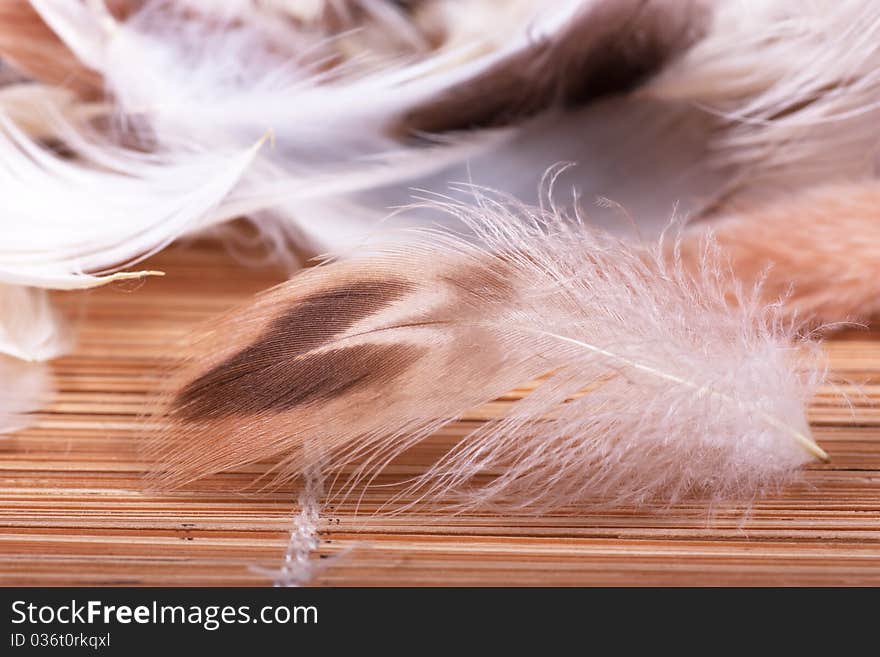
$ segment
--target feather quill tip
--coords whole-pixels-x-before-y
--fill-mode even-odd
[[[163,277],[166,275],[164,271],[158,270],[140,270],[142,271],[118,272],[101,278],[103,281],[108,282],[137,279],[149,277]]]

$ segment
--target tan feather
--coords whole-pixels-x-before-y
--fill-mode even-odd
[[[664,262],[661,248],[645,252],[580,225],[571,228],[559,215],[482,196],[478,208],[448,205],[480,235],[481,246],[437,233],[304,273],[211,325],[186,345],[184,363],[171,379],[157,416],[160,427],[147,454],[156,464],[155,482],[164,486],[179,485],[206,475],[268,459],[277,461],[279,477],[294,477],[326,457],[330,472],[356,467],[349,484],[370,479],[393,458],[461,414],[524,384],[546,377],[511,413],[471,432],[412,486],[422,498],[455,500],[457,504],[535,510],[575,503],[639,502],[655,498],[751,496],[786,479],[798,465],[825,453],[811,441],[802,408],[816,375],[794,372],[793,331],[776,321],[774,311],[741,298],[738,307],[728,307],[710,259],[695,278]],[[484,475],[495,475],[490,484],[475,485]]]
[[[791,196],[767,205],[743,209],[710,222],[698,224],[688,233],[682,246],[683,259],[698,268],[707,237],[715,241],[741,284],[752,285],[762,281],[761,295],[769,302],[785,299],[785,311],[816,323],[827,323],[880,317],[880,182],[871,180],[861,183],[826,186]]]

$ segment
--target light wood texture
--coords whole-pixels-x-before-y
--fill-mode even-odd
[[[187,492],[164,496],[142,492],[137,446],[143,432],[138,416],[175,342],[196,324],[282,279],[276,270],[240,268],[216,246],[202,244],[169,250],[146,265],[167,271],[167,277],[60,297],[69,313],[83,315],[78,349],[53,365],[59,395],[30,428],[0,442],[0,583],[7,585],[266,585],[272,582],[252,567],[279,567],[297,497],[293,487],[249,496],[238,492],[252,474],[240,472],[211,477]],[[816,438],[831,455],[831,464],[811,466],[803,483],[756,504],[746,516],[741,509],[719,509],[711,519],[699,504],[660,511],[574,512],[545,517],[515,518],[487,515],[444,518],[418,512],[385,517],[373,514],[388,494],[380,488],[367,490],[356,516],[354,500],[326,510],[320,525],[323,542],[318,555],[326,565],[315,584],[352,585],[870,585],[880,585],[880,406],[880,333],[853,331],[835,337],[827,346],[838,387],[830,386],[815,400],[810,413]],[[488,405],[419,450],[389,474],[407,473],[475,422],[511,402],[509,398]]]

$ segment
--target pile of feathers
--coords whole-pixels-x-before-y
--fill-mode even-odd
[[[492,508],[532,512],[579,504],[638,504],[655,500],[751,498],[786,482],[806,463],[829,458],[811,436],[804,409],[824,376],[813,329],[873,317],[880,307],[880,4],[864,0],[5,0],[0,9],[0,430],[11,430],[42,400],[47,378],[38,364],[64,354],[74,342],[47,295],[153,275],[138,263],[179,239],[196,234],[227,235],[230,221],[253,223],[268,256],[297,268],[318,255],[324,259],[194,334],[162,391],[145,441],[154,483],[164,489],[270,458],[281,481],[320,468],[345,474],[346,488],[368,483],[396,457],[471,409],[527,384],[530,390],[509,412],[466,434],[423,474],[405,483],[400,500],[440,500],[456,508]]]

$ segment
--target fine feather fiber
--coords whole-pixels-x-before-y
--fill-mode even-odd
[[[742,293],[735,307],[726,303],[727,281],[708,250],[699,271],[692,275],[660,245],[651,250],[633,247],[555,210],[532,208],[477,190],[475,206],[439,201],[434,206],[455,214],[479,233],[480,245],[445,234],[414,234],[406,244],[375,248],[371,253],[306,271],[215,322],[189,341],[155,417],[160,426],[148,450],[157,486],[179,486],[208,474],[270,459],[276,461],[278,478],[294,477],[321,461],[328,473],[348,472],[344,489],[371,481],[397,456],[469,410],[531,382],[535,387],[506,414],[472,431],[405,488],[419,499],[463,508],[488,507],[529,513],[567,505],[640,503],[696,497],[748,499],[785,481],[800,466],[825,454],[811,439],[804,409],[821,377],[812,350],[779,315],[779,310]]]

